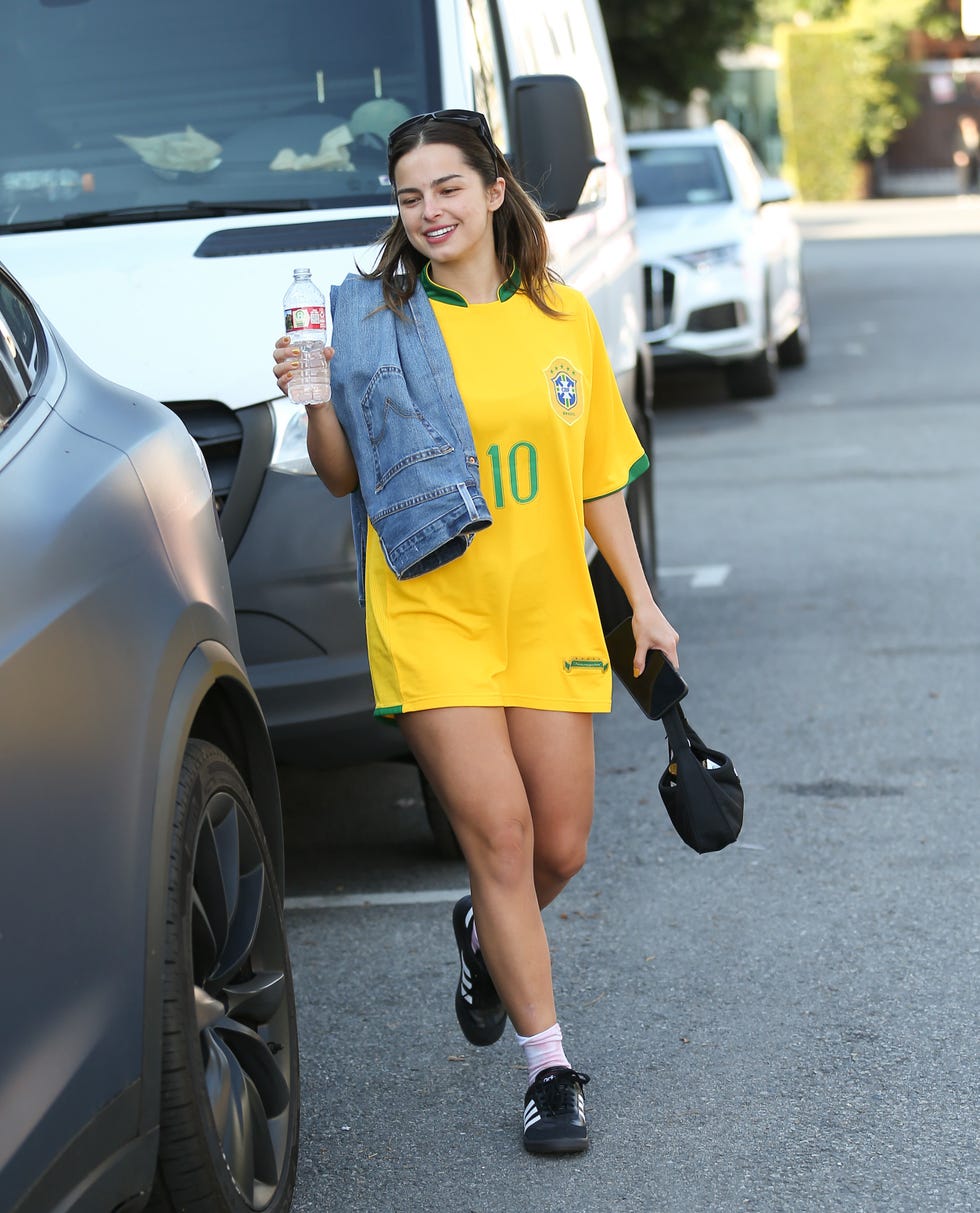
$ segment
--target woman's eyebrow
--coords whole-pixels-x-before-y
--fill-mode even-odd
[[[456,178],[462,178],[462,174],[458,173],[452,173],[433,180],[429,184],[433,186],[438,186]],[[420,187],[416,186],[409,186],[396,190],[396,197],[404,193],[417,192]]]

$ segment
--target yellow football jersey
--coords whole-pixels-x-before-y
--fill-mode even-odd
[[[474,305],[424,277],[471,426],[480,463],[480,486],[494,518],[491,526],[476,534],[466,554],[421,577],[399,581],[388,567],[375,532],[369,527],[366,567],[366,623],[369,658],[378,716],[446,706],[517,706],[566,711],[603,712],[611,707],[611,674],[585,554],[583,502],[621,490],[650,466],[623,404],[595,316],[581,292],[557,285],[563,319],[546,316],[509,279],[493,303]]]

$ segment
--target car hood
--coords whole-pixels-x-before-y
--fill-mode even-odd
[[[650,207],[639,210],[637,214],[637,236],[642,258],[647,263],[682,254],[739,242],[746,236],[744,215],[736,205],[726,203],[669,207]]]
[[[0,237],[0,260],[18,277],[73,351],[101,375],[164,403],[200,399],[220,401],[235,409],[278,397],[272,370],[272,346],[283,330],[282,300],[296,266],[309,266],[324,295],[358,265],[372,266],[374,251],[363,246],[224,256],[194,256],[204,240],[215,232],[320,221],[328,225],[349,218],[365,218],[365,210],[348,212],[305,212],[287,219],[252,216],[134,224],[63,231],[25,233]],[[379,210],[379,231],[390,212]],[[328,226],[322,243],[330,244]]]

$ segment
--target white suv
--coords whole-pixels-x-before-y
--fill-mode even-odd
[[[779,366],[800,366],[806,359],[809,333],[806,303],[802,284],[800,235],[790,208],[791,189],[783,180],[769,176],[744,137],[725,121],[717,121],[703,128],[635,133],[627,136],[638,207],[638,236],[645,269],[646,336],[658,367],[709,361],[723,366],[732,396],[770,396],[777,390]]]

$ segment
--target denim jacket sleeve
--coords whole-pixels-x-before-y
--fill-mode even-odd
[[[331,364],[334,406],[346,434],[358,470],[359,486],[350,498],[358,567],[358,598],[364,603],[364,564],[368,520],[377,532],[388,565],[399,579],[418,576],[464,554],[476,532],[491,524],[491,515],[479,487],[479,467],[470,426],[455,381],[452,366],[430,302],[420,286],[410,300],[405,320],[383,305],[380,283],[351,275],[338,287],[331,288],[334,357]]]

